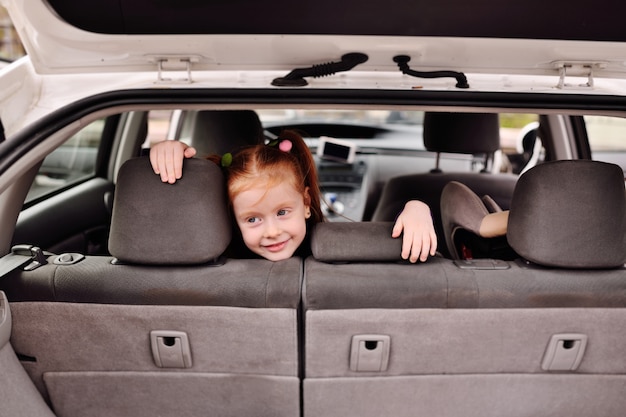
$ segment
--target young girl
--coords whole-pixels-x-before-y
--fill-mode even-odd
[[[255,145],[243,148],[232,156],[232,161],[214,156],[209,158],[225,167],[228,193],[234,217],[245,246],[254,253],[272,261],[287,259],[295,254],[305,256],[309,253],[308,232],[313,224],[324,221],[320,203],[320,195],[314,159],[303,138],[293,131],[284,131],[279,138],[268,145]],[[401,257],[411,262],[426,261],[429,255],[435,256],[437,241],[428,205],[415,200],[408,202],[396,221],[392,231],[392,238],[403,236]],[[150,160],[155,173],[160,175],[163,182],[173,183],[182,177],[182,159],[195,156],[196,150],[179,141],[164,141],[153,146],[150,151]]]

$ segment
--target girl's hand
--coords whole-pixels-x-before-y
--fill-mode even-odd
[[[423,262],[427,260],[429,255],[434,256],[437,248],[437,239],[429,207],[423,202],[416,200],[408,201],[395,223],[392,232],[392,237],[396,238],[403,234],[403,239],[401,257],[415,263],[418,259]]]
[[[174,140],[165,140],[152,146],[150,150],[150,162],[155,173],[160,175],[162,181],[172,184],[182,177],[182,172],[183,160],[195,156],[196,152],[195,148],[189,146],[182,142]]]

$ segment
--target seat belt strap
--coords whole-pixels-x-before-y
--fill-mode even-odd
[[[0,259],[0,278],[19,268],[22,268],[27,271],[33,270],[47,263],[46,257],[40,248],[32,245],[16,245],[12,247],[11,252]]]

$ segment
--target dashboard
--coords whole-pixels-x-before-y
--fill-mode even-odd
[[[352,164],[324,160],[316,157],[318,175],[322,198],[322,209],[328,221],[360,221],[364,215],[368,192],[367,181],[368,165],[363,158],[359,158]]]

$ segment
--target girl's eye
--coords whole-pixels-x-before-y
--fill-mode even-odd
[[[279,211],[278,209],[277,215],[279,216],[283,216],[287,214],[288,213],[286,209],[280,209]]]
[[[258,217],[251,217],[247,219],[246,218],[246,222],[251,224],[256,223],[260,220]]]

